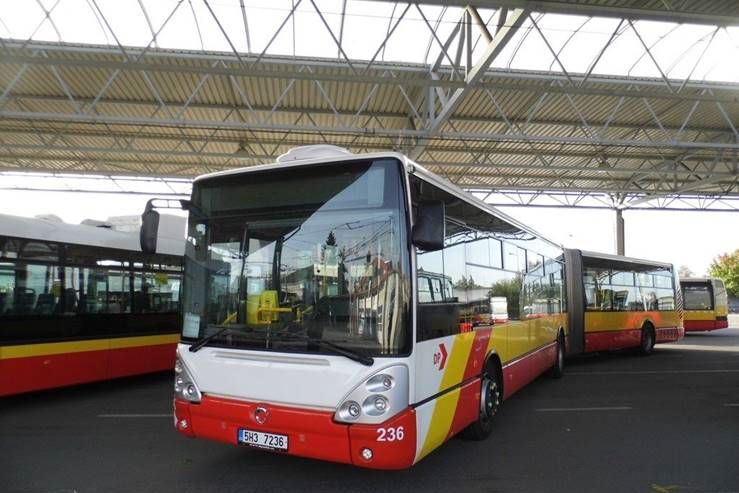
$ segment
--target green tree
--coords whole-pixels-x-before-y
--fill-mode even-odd
[[[729,294],[733,296],[739,296],[739,248],[732,253],[728,253],[722,254],[715,258],[709,268],[709,274],[714,277],[720,278],[724,283]]]
[[[471,289],[477,289],[483,287],[476,283],[471,275],[468,279],[463,275],[462,278],[454,284],[455,288],[464,290]]]
[[[683,279],[693,277],[694,275],[693,271],[687,266],[685,265],[681,265],[678,270],[678,273],[679,277]]]
[[[520,296],[522,283],[522,279],[519,275],[514,278],[498,281],[492,286],[489,292],[489,297],[501,297],[506,298],[507,304],[508,314],[511,319],[520,319]]]

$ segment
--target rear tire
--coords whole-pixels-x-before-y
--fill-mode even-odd
[[[555,363],[549,371],[547,375],[551,378],[557,379],[562,377],[564,373],[564,363],[565,347],[564,338],[561,332],[557,338],[556,356]]]
[[[502,403],[502,392],[500,383],[499,371],[493,370],[492,372],[483,374],[481,383],[480,404],[480,412],[477,420],[462,431],[461,437],[471,440],[480,441],[485,439],[491,434],[493,427],[493,418],[497,413]]]
[[[639,354],[646,356],[652,354],[654,349],[655,341],[656,343],[654,328],[649,324],[645,324],[643,328],[642,327],[641,341],[639,349]]]

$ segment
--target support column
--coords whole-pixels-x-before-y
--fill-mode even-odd
[[[625,255],[625,242],[624,221],[621,208],[616,209],[615,234],[615,239],[616,255]]]

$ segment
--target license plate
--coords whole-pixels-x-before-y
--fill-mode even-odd
[[[238,443],[260,448],[272,450],[280,450],[284,451],[288,450],[288,436],[286,435],[268,433],[239,428],[237,438]]]

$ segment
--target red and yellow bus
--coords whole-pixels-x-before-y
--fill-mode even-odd
[[[182,339],[179,345],[175,381],[175,426],[182,434],[231,444],[379,469],[397,469],[411,466],[458,433],[477,440],[487,437],[501,402],[546,371],[561,376],[566,333],[562,249],[523,225],[396,153],[354,155],[335,148],[292,152],[273,164],[203,176],[194,181],[186,246]],[[155,235],[155,210],[144,214],[143,249],[151,252],[147,239]]]
[[[573,354],[631,348],[638,348],[642,354],[651,354],[656,343],[677,341],[684,336],[680,291],[673,266],[669,264],[613,255],[569,249],[565,251],[568,281],[570,338],[568,342],[568,354]]]
[[[684,301],[684,323],[685,331],[707,331],[728,328],[728,296],[723,280],[715,278],[689,278],[680,280],[680,283]]]
[[[160,242],[161,255],[144,254],[140,251],[138,234],[85,225],[72,225],[49,220],[0,215],[0,396],[170,369],[174,366],[176,344],[180,327],[179,306],[179,287],[182,277],[182,257],[184,241],[162,238]]]

